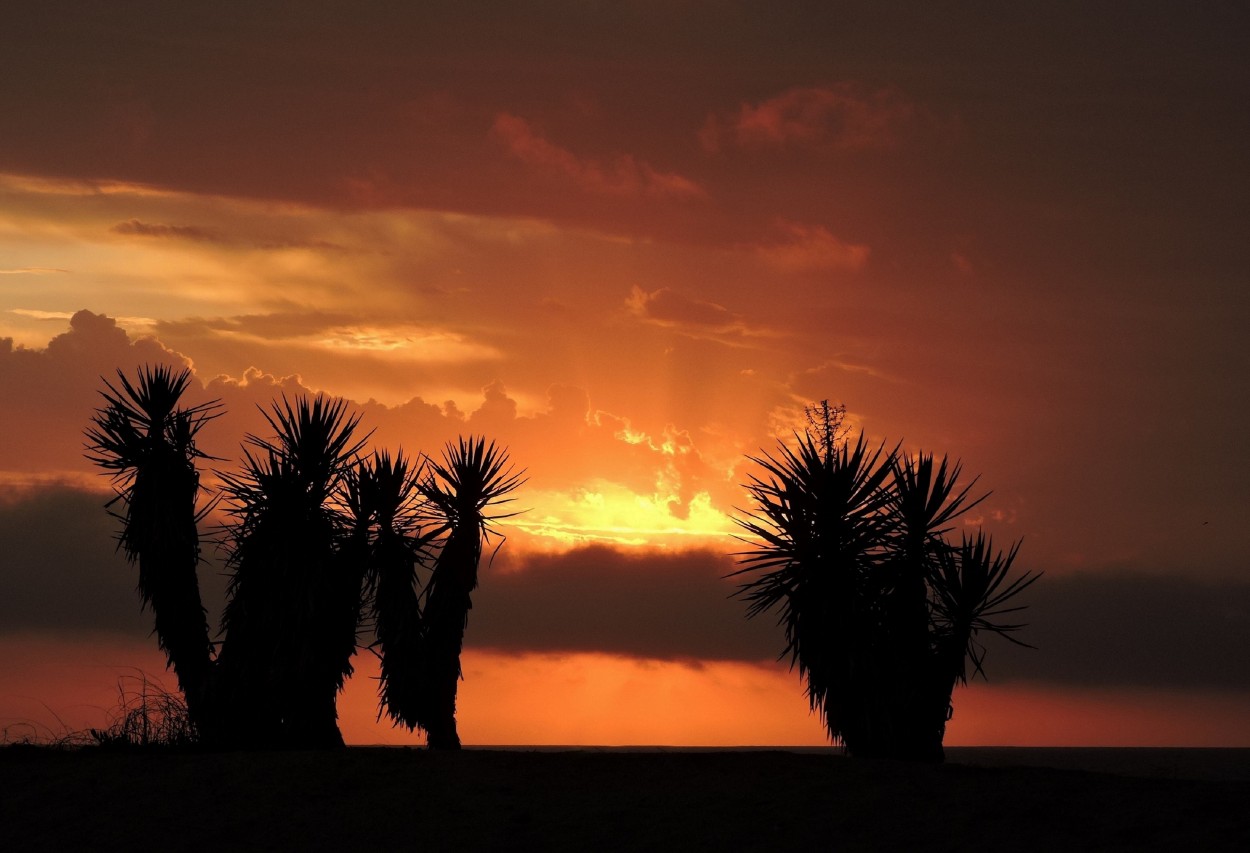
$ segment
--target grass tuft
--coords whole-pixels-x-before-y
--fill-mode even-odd
[[[52,710],[48,709],[57,722],[57,727],[28,721],[15,722],[0,730],[0,749],[36,749],[74,751],[93,747],[111,750],[188,748],[200,743],[199,733],[189,717],[185,701],[179,693],[166,689],[160,680],[137,669],[136,674],[119,677],[117,685],[117,703],[108,713],[105,727],[82,730],[72,730]]]

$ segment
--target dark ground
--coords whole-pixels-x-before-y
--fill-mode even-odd
[[[329,753],[181,754],[58,750],[17,746],[0,749],[0,847],[8,851],[47,850],[578,850],[905,850],[909,851],[1250,850],[1250,782],[1242,778],[1204,779],[1149,778],[1042,767],[973,766],[953,763],[938,767],[860,761],[824,754],[757,751],[471,751],[441,755],[413,749],[357,747]]]

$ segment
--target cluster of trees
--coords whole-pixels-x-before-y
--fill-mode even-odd
[[[821,713],[831,739],[840,740],[852,755],[939,762],[943,759],[943,739],[954,686],[983,671],[984,648],[977,639],[982,631],[1019,643],[1011,634],[1023,626],[1000,618],[1023,609],[1010,602],[1037,579],[1037,574],[1010,575],[1020,543],[998,552],[980,530],[948,540],[957,519],[987,496],[969,497],[976,480],[960,488],[961,465],[926,454],[911,455],[868,445],[862,434],[852,443],[843,425],[845,409],[825,402],[808,410],[809,428],[793,442],[754,460],[763,471],[746,485],[754,507],[740,523],[755,547],[739,554],[742,597],[748,602],[748,616],[777,611],[786,639],[783,653],[804,677],[811,707]]]
[[[220,474],[221,493],[202,501],[196,435],[221,412],[219,403],[180,406],[191,373],[161,366],[141,369],[134,383],[119,371],[119,386],[108,383],[88,431],[88,457],[115,477],[120,548],[139,569],[139,593],[155,616],[155,633],[184,694],[191,721],[205,741],[219,746],[342,746],[335,704],[364,631],[380,659],[380,711],[398,725],[425,730],[431,749],[459,749],[455,713],[461,649],[477,573],[496,507],[522,482],[501,449],[479,437],[448,445],[441,461],[366,451],[358,420],[341,400],[303,397],[275,402],[265,414],[273,436],[246,436],[240,471]],[[752,460],[763,470],[745,485],[754,506],[739,522],[754,547],[737,555],[749,616],[777,610],[786,640],[783,652],[804,678],[811,706],[852,755],[940,761],[954,686],[983,671],[982,632],[1007,637],[1023,626],[1000,618],[1022,609],[1010,603],[1039,576],[1010,574],[1020,543],[998,552],[980,530],[948,539],[958,518],[985,498],[960,485],[961,464],[848,439],[843,408],[825,402],[808,410],[809,428],[793,442]],[[220,501],[230,520],[220,531],[231,574],[218,642],[213,640],[199,591],[200,523]]]
[[[160,366],[141,368],[134,382],[118,371],[119,385],[108,383],[88,431],[88,458],[115,476],[114,514],[122,521],[119,546],[139,570],[139,594],[153,612],[157,638],[185,696],[189,717],[205,741],[219,746],[341,746],[335,702],[351,667],[361,634],[371,631],[381,663],[380,706],[397,725],[426,730],[431,748],[458,749],[455,713],[461,649],[484,543],[491,535],[492,511],[523,481],[508,465],[506,452],[478,437],[448,445],[441,461],[364,450],[369,436],[359,436],[359,420],[342,401],[320,397],[278,401],[265,413],[273,436],[246,436],[241,471],[221,474],[222,491],[204,501],[196,463],[209,458],[195,446],[199,431],[222,412],[218,402],[182,407],[191,372]],[[199,590],[200,524],[219,501],[231,520],[220,532],[231,575],[218,641],[213,640]]]

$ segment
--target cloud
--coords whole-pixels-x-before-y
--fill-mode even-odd
[[[202,242],[218,243],[223,242],[223,237],[212,230],[194,226],[187,226],[146,223],[135,218],[116,224],[109,229],[114,233],[131,236],[181,239]]]
[[[4,588],[0,598],[0,634],[31,632],[58,635],[82,635],[102,631],[142,638],[151,630],[149,618],[140,613],[140,600],[134,589],[138,574],[115,549],[115,523],[104,508],[108,494],[78,490],[60,484],[37,488],[0,490],[0,541],[4,548],[3,566]]]
[[[712,302],[692,299],[669,288],[647,291],[635,286],[627,302],[631,310],[639,317],[663,325],[694,326],[717,330],[726,330],[741,326],[743,322],[742,318],[720,305]]]
[[[392,405],[357,400],[351,404],[363,415],[363,429],[376,430],[371,446],[437,454],[445,443],[466,432],[486,435],[508,447],[517,465],[531,470],[530,493],[543,512],[526,518],[529,533],[545,542],[616,537],[610,528],[645,521],[644,540],[688,533],[717,534],[736,493],[727,471],[739,454],[720,439],[670,423],[644,425],[594,407],[584,387],[557,383],[548,387],[545,398],[525,399],[525,408],[498,378],[481,385],[476,397],[444,397],[436,391]],[[191,365],[191,361],[153,338],[130,339],[112,318],[81,310],[72,316],[69,330],[53,338],[45,349],[28,349],[0,339],[0,405],[7,416],[0,420],[0,481],[32,483],[58,477],[99,483],[98,475],[83,456],[83,430],[100,401],[101,377],[113,377],[117,368],[129,375],[141,364]],[[297,374],[251,367],[235,373],[203,374],[188,392],[188,404],[220,399],[225,412],[199,435],[201,450],[224,461],[214,467],[232,468],[244,435],[270,433],[261,413],[278,397],[317,393],[317,386]],[[176,330],[178,340],[194,342],[224,334],[234,347],[251,339],[321,341],[342,331],[343,315],[290,312],[160,325],[161,337]],[[360,365],[379,366],[388,363],[371,350],[358,356]],[[394,368],[410,375],[425,369],[412,360],[395,363]]]
[[[598,544],[557,553],[522,552],[509,543],[483,568],[467,637],[469,646],[512,654],[593,652],[659,660],[760,662],[773,659],[783,646],[783,634],[772,613],[746,620],[743,602],[730,597],[737,583],[724,577],[737,566],[725,550],[616,549]],[[1073,686],[1134,687],[1205,690],[1250,689],[1250,583],[1126,572],[1045,577],[1024,594],[1019,620],[1029,624],[1018,636],[1038,648],[1024,649],[993,637],[983,637],[989,651],[985,666],[992,683],[1023,681]],[[141,613],[134,587],[136,573],[115,550],[116,521],[103,509],[107,494],[56,483],[0,490],[0,543],[4,543],[5,592],[0,598],[0,633],[80,636],[102,631],[139,638],[150,632],[150,615]],[[214,623],[223,599],[220,565],[212,561],[200,572],[205,602]]]
[[[704,195],[704,191],[697,183],[680,175],[659,172],[647,163],[627,154],[618,155],[610,164],[580,158],[572,152],[555,145],[537,133],[526,120],[508,113],[500,113],[495,120],[491,133],[504,144],[512,155],[526,164],[567,176],[588,192],[623,196],[692,197]]]
[[[503,355],[496,348],[454,330],[435,326],[380,318],[371,319],[344,313],[312,311],[282,311],[267,313],[204,318],[197,317],[155,322],[155,334],[182,344],[232,348],[235,353],[250,351],[250,358],[261,362],[277,352],[292,363],[314,361],[330,356],[345,372],[359,371],[361,361],[369,362],[362,369],[375,371],[389,364],[391,371],[414,365],[459,365],[498,361]]]
[[[693,338],[711,340],[730,346],[743,346],[746,338],[759,338],[771,335],[768,330],[752,324],[744,317],[715,302],[691,298],[671,288],[659,288],[651,292],[634,285],[625,305],[631,314],[649,324],[674,330]]]
[[[102,375],[112,377],[117,367],[131,373],[139,364],[168,364],[180,367],[190,364],[184,357],[151,338],[130,339],[113,318],[83,310],[72,314],[68,331],[53,337],[44,350],[15,346],[10,338],[0,338],[0,423],[0,472],[83,472],[87,466],[81,457],[82,431],[98,401]]]
[[[735,568],[732,560],[721,554],[703,550],[671,553],[648,551],[626,553],[599,545],[557,554],[530,554],[517,559],[499,560],[496,568],[484,573],[475,598],[467,640],[474,647],[515,652],[567,652],[590,651],[653,659],[765,661],[775,659],[783,641],[768,618],[750,621],[743,618],[744,604],[729,597],[737,586],[723,577]]]
[[[985,666],[991,680],[1026,679],[1086,686],[1163,686],[1187,688],[1250,688],[1250,582],[1203,580],[1179,572],[1168,575],[1119,572],[1045,576],[1021,596],[1028,609],[1017,615],[1030,625],[1018,636],[1038,648],[1030,650],[995,641]]]
[[[834,270],[845,270],[854,271],[864,268],[871,252],[867,245],[849,243],[839,239],[822,226],[782,221],[777,225],[783,236],[776,242],[754,246],[755,254],[770,265],[787,272],[814,272]]]
[[[114,233],[123,235],[167,239],[179,239],[194,242],[239,246],[268,251],[298,249],[351,254],[358,251],[340,244],[322,239],[309,239],[287,236],[271,236],[266,239],[259,239],[253,236],[231,235],[214,229],[196,226],[173,225],[143,222],[137,219],[132,219],[113,225],[109,230]]]
[[[851,151],[898,148],[913,131],[922,116],[922,111],[895,88],[872,89],[855,83],[843,82],[821,87],[796,87],[756,104],[743,103],[735,116],[710,116],[699,135],[701,145],[710,152],[717,152],[729,143],[742,148],[791,147],[838,151]]]
[[[484,574],[467,636],[472,644],[507,651],[598,651],[658,659],[761,660],[774,657],[783,643],[782,631],[769,613],[746,621],[742,602],[727,598],[735,586],[722,578],[736,566],[731,557],[713,551],[623,552],[596,545],[556,555],[524,555]],[[1044,577],[1021,597],[1027,608],[1018,617],[1029,626],[1017,636],[1038,648],[1022,649],[996,637],[981,637],[989,649],[985,667],[992,683],[1020,680],[1077,686],[1250,689],[1250,583],[1193,581],[1181,576],[1124,574]]]

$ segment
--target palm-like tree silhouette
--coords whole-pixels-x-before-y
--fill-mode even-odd
[[[1029,573],[1007,581],[1018,544],[1005,555],[993,553],[990,543],[980,536],[956,546],[944,540],[951,522],[979,501],[969,501],[970,486],[959,488],[960,467],[924,454],[914,459],[883,447],[869,448],[861,435],[854,443],[834,439],[841,418],[830,419],[827,404],[810,430],[776,452],[751,459],[764,470],[746,485],[755,513],[739,520],[755,549],[740,554],[741,595],[747,600],[749,617],[776,608],[787,641],[783,652],[806,680],[810,705],[821,713],[831,737],[842,741],[852,754],[939,761],[953,686],[966,678],[966,658],[980,673],[984,654],[976,636],[983,631],[1008,637],[1021,626],[994,620],[1020,608],[1005,605],[1039,576]]]
[[[105,401],[87,431],[89,458],[113,474],[123,512],[120,546],[140,570],[139,588],[144,604],[153,607],[159,641],[177,675],[197,730],[217,746],[342,746],[334,700],[351,671],[362,615],[371,619],[381,664],[380,707],[398,724],[426,729],[432,748],[457,748],[455,705],[461,646],[484,544],[492,535],[490,509],[523,482],[507,465],[507,453],[479,437],[448,445],[442,463],[415,464],[401,453],[360,457],[366,438],[356,439],[359,421],[342,400],[300,397],[262,410],[274,437],[246,436],[241,472],[219,473],[231,520],[223,529],[231,576],[222,621],[222,640],[215,660],[195,574],[200,553],[197,525],[215,501],[197,510],[198,489],[196,434],[221,409],[216,402],[181,409],[177,403],[190,383],[190,371],[143,367],[135,384],[119,372],[121,390],[106,382]],[[418,569],[430,576],[422,591]]]
[[[383,711],[397,724],[412,730],[419,725],[420,691],[419,673],[423,632],[417,568],[430,560],[428,548],[434,537],[419,486],[424,476],[423,466],[414,464],[400,452],[393,456],[383,450],[356,465],[345,486],[345,503],[353,521],[357,544],[365,569],[365,608],[372,619],[376,640],[374,645],[380,660],[380,715]]]
[[[431,749],[459,749],[460,742],[456,727],[455,711],[462,645],[484,545],[492,534],[491,523],[512,514],[488,515],[487,508],[510,501],[506,496],[525,481],[508,466],[507,452],[480,438],[463,439],[446,447],[442,462],[429,462],[430,473],[420,482],[420,490],[439,522],[434,534],[443,540],[424,594],[422,639],[419,658],[416,722],[428,733],[428,743]]]
[[[212,504],[197,508],[200,486],[195,460],[208,457],[196,448],[195,439],[200,429],[220,412],[216,401],[180,409],[179,403],[190,382],[190,370],[158,366],[141,368],[134,384],[119,370],[119,388],[105,380],[104,406],[96,411],[86,432],[88,458],[112,474],[118,495],[109,505],[120,502],[123,511],[114,514],[124,523],[118,543],[130,562],[139,566],[138,590],[144,605],[152,608],[158,641],[175,673],[192,720],[203,734],[210,727],[208,707],[212,658],[206,612],[200,598],[197,573],[200,553],[197,525]]]
[[[249,434],[241,474],[221,474],[233,521],[228,532],[229,564],[233,572],[222,622],[224,637],[219,658],[222,688],[234,740],[299,746],[341,745],[334,699],[352,669],[364,568],[352,543],[352,531],[334,499],[365,440],[354,440],[360,416],[348,415],[344,401],[301,397],[293,403],[285,399],[264,414],[276,436],[273,440]]]

